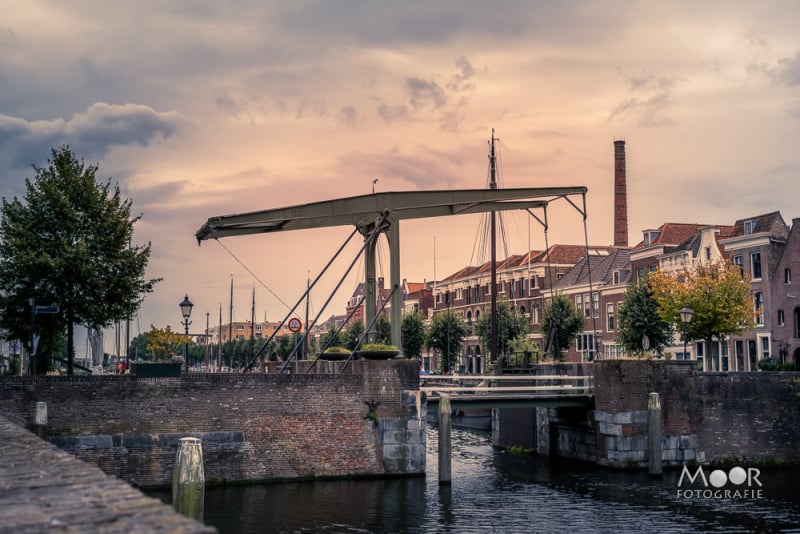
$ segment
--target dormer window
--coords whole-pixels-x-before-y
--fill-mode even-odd
[[[643,233],[643,245],[646,247],[651,245],[659,236],[659,232],[655,230],[645,230]]]
[[[745,221],[744,224],[744,234],[747,235],[753,234],[755,232],[756,228],[757,221],[752,220],[750,221]]]

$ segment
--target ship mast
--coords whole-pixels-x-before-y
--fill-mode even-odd
[[[496,211],[491,211],[490,240],[491,266],[491,321],[490,358],[496,361],[498,352],[497,303],[497,282],[496,249]],[[493,127],[492,129],[489,160],[490,170],[490,189],[497,189],[497,183],[496,176],[497,174],[495,144],[496,140]]]

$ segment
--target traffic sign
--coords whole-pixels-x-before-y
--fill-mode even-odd
[[[50,305],[48,306],[35,306],[35,313],[40,314],[54,314],[59,312],[59,305]]]
[[[289,318],[288,325],[287,323],[288,328],[291,332],[296,333],[300,331],[302,324],[299,318],[295,317],[294,317],[290,319]]]

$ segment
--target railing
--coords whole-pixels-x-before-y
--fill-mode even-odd
[[[450,375],[444,376],[430,375],[422,378],[420,390],[426,392],[429,397],[446,394],[452,397],[461,397],[469,395],[490,395],[494,397],[501,395],[508,398],[538,396],[546,397],[558,396],[593,395],[593,375],[527,375],[523,376],[485,375]],[[528,382],[523,385],[504,385],[515,383]]]

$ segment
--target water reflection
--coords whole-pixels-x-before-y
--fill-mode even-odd
[[[644,472],[625,472],[601,469],[587,464],[512,454],[492,449],[488,433],[453,429],[452,486],[439,486],[436,469],[438,436],[435,427],[428,427],[428,476],[386,480],[362,480],[289,483],[207,489],[205,500],[205,522],[214,525],[223,533],[290,532],[558,532],[562,531],[687,532],[702,530],[732,532],[773,531],[800,531],[800,500],[795,483],[800,472],[763,472],[764,498],[756,500],[683,499],[676,496],[678,472],[668,470],[663,479],[653,479]],[[157,492],[166,502],[170,492]]]

